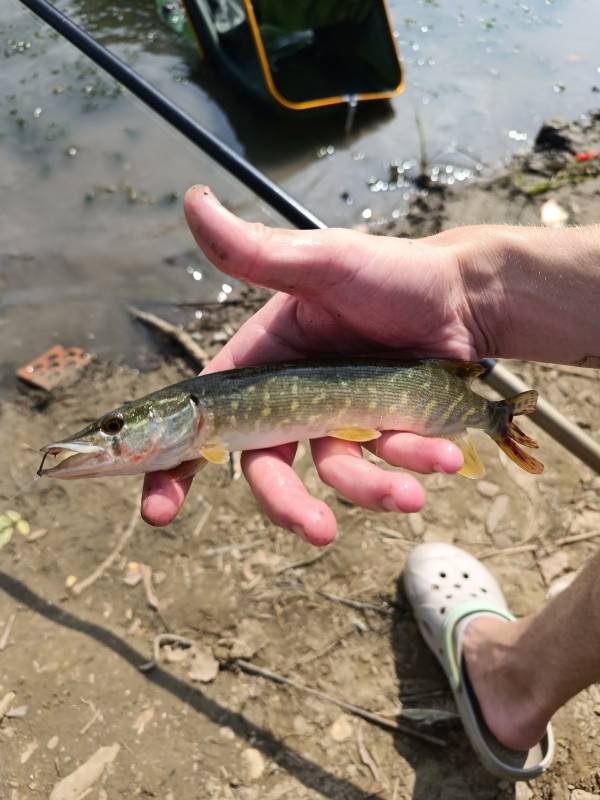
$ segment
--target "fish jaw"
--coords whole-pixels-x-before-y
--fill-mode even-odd
[[[42,448],[43,458],[40,467],[37,472],[37,476],[47,476],[66,479],[84,477],[89,477],[106,473],[114,463],[114,457],[108,448],[79,441],[51,443]],[[44,468],[44,464],[48,456],[57,456],[66,453],[72,453],[54,467]]]

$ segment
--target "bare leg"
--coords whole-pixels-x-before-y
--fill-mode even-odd
[[[551,717],[565,702],[582,690],[600,679],[600,555],[596,555],[568,589],[552,600],[540,613],[509,624],[499,619],[484,617],[475,619],[466,629],[463,636],[463,651],[469,676],[487,725],[501,743],[514,749],[526,750],[540,740]]]

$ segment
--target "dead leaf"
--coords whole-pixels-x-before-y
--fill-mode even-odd
[[[568,553],[564,550],[559,550],[547,556],[538,559],[537,563],[544,581],[547,586],[551,584],[553,580],[570,568],[570,563]]]
[[[150,707],[142,711],[138,716],[133,724],[133,728],[136,732],[138,736],[142,734],[145,728],[149,722],[153,719],[154,715],[154,708]]]
[[[106,767],[114,761],[120,750],[120,745],[116,743],[111,746],[100,747],[91,757],[73,772],[58,782],[50,793],[49,800],[80,800],[86,791],[94,786],[101,777]]]

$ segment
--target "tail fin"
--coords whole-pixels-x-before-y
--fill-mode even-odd
[[[529,415],[535,411],[538,395],[536,390],[530,390],[500,402],[509,409],[509,420],[503,429],[490,432],[491,436],[506,455],[515,463],[527,472],[534,474],[541,474],[545,468],[542,463],[525,452],[519,445],[531,448],[538,448],[538,444],[530,437],[523,432],[517,424],[512,421],[512,416],[524,414]]]

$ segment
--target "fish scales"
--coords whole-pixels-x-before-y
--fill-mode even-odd
[[[475,423],[484,421],[488,402],[471,391],[460,377],[433,366],[413,363],[383,361],[369,364],[337,364],[275,365],[270,368],[259,368],[240,377],[234,390],[229,375],[215,373],[190,381],[190,391],[201,390],[213,415],[213,434],[229,444],[232,424],[237,428],[233,436],[235,442],[245,433],[258,435],[273,434],[283,425],[290,427],[305,426],[305,437],[325,435],[329,426],[342,425],[370,427],[376,430],[401,429],[430,435],[464,429],[464,419],[471,415],[471,427],[480,427]]]
[[[356,358],[322,361],[300,361],[236,369],[199,376],[165,388],[113,410],[68,439],[44,446],[45,457],[69,453],[69,457],[51,469],[40,466],[39,473],[66,478],[110,474],[132,474],[172,468],[186,461],[226,461],[228,451],[270,447],[298,440],[329,436],[362,443],[373,440],[386,430],[408,431],[426,436],[450,437],[461,448],[465,464],[461,472],[468,477],[480,477],[484,468],[466,434],[467,428],[482,428],[511,459],[530,472],[540,473],[544,466],[520,448],[538,446],[513,421],[513,415],[533,413],[538,395],[533,390],[503,401],[490,401],[470,389],[473,379],[484,370],[478,363],[434,359],[398,360]]]

